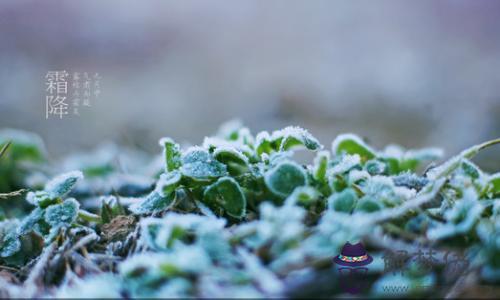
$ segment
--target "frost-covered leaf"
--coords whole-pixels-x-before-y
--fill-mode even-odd
[[[19,226],[17,231],[19,235],[27,234],[30,231],[34,231],[41,235],[43,235],[47,233],[49,229],[49,225],[44,221],[45,210],[40,207],[37,207],[27,216],[22,220]]]
[[[18,237],[15,231],[11,231],[11,232],[3,237],[2,242],[0,246],[0,257],[8,257],[13,255],[19,251],[21,250],[21,242]]]
[[[334,166],[329,169],[328,170],[328,174],[329,176],[341,174],[345,173],[349,171],[354,168],[361,168],[361,159],[359,155],[357,154],[353,154],[355,155],[341,155],[332,162]]]
[[[369,196],[363,196],[357,203],[355,209],[356,212],[362,212],[369,213],[381,210],[383,208],[382,207],[376,200]]]
[[[351,185],[358,184],[366,181],[370,179],[371,177],[369,173],[363,170],[353,169],[348,173],[347,182]]]
[[[373,176],[368,180],[365,183],[361,188],[364,194],[378,200],[380,204],[388,206],[393,206],[398,205],[407,200],[415,196],[415,190],[411,190],[406,187],[402,186],[396,186],[391,178],[384,176],[376,175],[378,176]]]
[[[211,155],[205,150],[201,148],[194,147],[190,149],[183,155],[182,160],[183,163],[180,169],[182,175],[196,181],[200,181],[204,182],[213,180],[219,177],[226,176],[227,174],[227,169],[225,165],[213,159]]]
[[[160,139],[159,143],[163,148],[163,153],[165,161],[165,170],[168,172],[174,171],[180,167],[182,162],[181,159],[181,153],[180,146],[176,143],[170,138],[166,137]]]
[[[322,146],[316,138],[311,135],[308,131],[302,128],[290,126],[283,129],[273,132],[271,139],[272,143],[276,146],[275,150],[282,151],[286,151],[291,150],[295,148],[305,148],[309,150],[318,150],[322,148]]]
[[[452,209],[446,211],[445,216],[447,223],[431,229],[426,233],[429,239],[435,240],[447,238],[459,234],[464,234],[470,231],[478,221],[480,216],[484,209],[484,207],[478,200],[476,192],[470,188],[465,190],[462,198],[456,203]]]
[[[203,197],[205,203],[211,207],[217,207],[222,208],[229,215],[236,218],[241,218],[245,215],[246,203],[246,199],[238,183],[232,178],[228,177],[224,177],[219,179],[205,190]]]
[[[83,179],[83,174],[79,171],[72,171],[60,175],[54,178],[46,184],[44,189],[48,194],[51,199],[63,197],[65,195],[70,192],[79,180]]]
[[[172,212],[168,212],[163,219],[155,218],[143,218],[141,221],[141,239],[149,248],[157,250],[167,250],[172,248],[179,244],[192,244],[194,238],[200,238],[207,234],[211,236],[216,233],[220,235],[226,223],[226,219],[203,216],[194,214],[179,214]]]
[[[419,176],[413,173],[406,172],[391,178],[396,186],[403,186],[414,189],[419,190],[429,183],[429,181],[427,178]]]
[[[270,154],[273,150],[273,148],[271,142],[271,136],[268,132],[264,131],[258,133],[256,137],[255,148],[257,155],[261,156],[263,154]]]
[[[44,191],[37,191],[35,192],[30,192],[26,195],[26,199],[30,204],[38,206],[42,208],[44,208],[50,205],[58,203],[61,200],[57,198],[52,198],[48,192]]]
[[[228,171],[232,176],[236,176],[245,173],[249,171],[248,158],[244,155],[238,151],[233,148],[224,147],[220,147],[214,150],[213,156],[216,160],[226,165]]]
[[[78,213],[80,204],[76,200],[72,198],[67,198],[63,203],[59,204],[52,205],[46,208],[44,217],[45,221],[51,226],[56,228],[68,226],[72,224],[76,220]]]
[[[360,156],[362,161],[366,161],[375,157],[376,155],[376,151],[366,144],[362,139],[357,136],[353,134],[341,134],[335,139],[332,144],[332,150],[335,155],[340,155],[344,153],[347,154],[352,154],[350,155],[356,154]]]
[[[157,183],[156,190],[161,196],[166,197],[174,192],[176,189],[180,184],[182,177],[181,173],[177,170],[172,172],[161,174],[161,175]]]
[[[497,173],[490,176],[489,177],[487,181],[486,192],[492,196],[493,197],[495,197],[500,196],[500,173]]]
[[[348,213],[352,212],[357,203],[358,199],[356,192],[349,188],[341,192],[332,194],[328,199],[328,208],[336,211]]]
[[[315,188],[308,186],[303,186],[295,188],[291,195],[287,197],[286,202],[285,200],[286,205],[302,205],[307,207],[308,206],[313,203],[317,201],[321,195]]]
[[[150,214],[160,212],[166,210],[174,204],[175,198],[175,193],[171,193],[163,197],[159,192],[155,190],[143,198],[139,198],[137,202],[129,206],[129,210],[133,213],[137,215],[146,214]]]
[[[314,159],[313,174],[314,179],[320,182],[326,182],[326,175],[328,166],[329,158],[330,156],[328,151],[320,151]]]
[[[296,187],[302,186],[307,184],[307,177],[305,172],[303,168],[299,165],[293,162],[289,161],[285,161],[280,163],[268,171],[265,175],[265,182],[270,191],[278,196],[285,197],[291,194]]]
[[[465,174],[471,178],[476,179],[480,178],[483,175],[481,170],[474,163],[467,159],[463,159],[462,161],[461,168],[464,174]]]
[[[365,163],[364,168],[370,175],[380,175],[384,174],[387,170],[387,165],[383,162],[379,160],[373,159],[371,160],[369,160]]]

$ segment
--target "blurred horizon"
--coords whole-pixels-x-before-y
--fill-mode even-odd
[[[16,128],[35,132],[43,138],[50,154],[56,156],[89,149],[107,141],[139,148],[154,153],[160,152],[157,142],[160,137],[169,136],[181,142],[200,144],[205,136],[215,133],[219,125],[230,119],[239,119],[255,133],[261,130],[272,131],[292,124],[309,130],[329,149],[331,141],[340,133],[357,133],[378,149],[393,143],[412,148],[435,146],[444,148],[447,158],[476,143],[500,136],[500,2],[496,1],[334,1],[97,1],[47,1],[9,0],[0,2],[0,66],[0,128]],[[71,115],[63,119],[45,118],[45,74],[53,70],[99,73],[101,94],[78,116]],[[499,149],[486,150],[478,159],[478,163],[489,171],[500,168]]]

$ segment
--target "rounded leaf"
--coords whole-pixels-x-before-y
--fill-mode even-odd
[[[231,175],[236,176],[245,173],[249,171],[248,159],[245,155],[234,149],[226,147],[222,147],[216,149],[213,154],[214,158],[218,161],[226,165],[228,171]]]
[[[165,210],[172,206],[174,202],[175,198],[175,193],[171,193],[163,197],[157,190],[153,191],[145,197],[141,199],[137,202],[129,206],[129,210],[134,214],[138,215],[143,214],[150,214],[160,212]]]
[[[381,210],[381,206],[377,201],[370,197],[362,197],[358,202],[355,208],[355,211],[359,211],[369,213]]]
[[[348,188],[339,193],[332,194],[328,199],[328,205],[329,209],[332,209],[336,211],[342,212],[351,213],[357,203],[358,199],[357,194],[350,188]]]
[[[266,173],[264,178],[266,185],[270,191],[278,196],[285,197],[289,196],[294,190],[296,187],[303,186],[307,184],[307,177],[305,172],[303,168],[299,165],[293,162],[287,161],[280,163],[268,171]]]
[[[334,154],[339,155],[343,153],[352,154],[357,154],[361,157],[362,161],[366,161],[375,157],[376,155],[376,151],[366,144],[362,139],[357,136],[353,134],[341,134],[333,141],[332,146],[332,150]]]
[[[239,185],[233,178],[227,177],[222,177],[213,184],[207,187],[203,196],[204,201],[208,206],[223,208],[226,213],[231,216],[237,218],[241,218],[245,215],[246,205],[246,198]]]
[[[309,150],[318,150],[322,148],[322,146],[317,139],[313,136],[306,130],[299,127],[290,126],[283,129],[273,132],[271,139],[273,144],[277,145],[277,149],[274,149],[280,151],[286,151],[291,150],[295,148],[305,148]]]
[[[73,198],[69,198],[60,204],[52,205],[47,208],[45,212],[45,220],[50,226],[55,227],[67,226],[75,221],[78,214],[79,207],[79,203]]]
[[[180,170],[183,176],[188,177],[196,181],[208,181],[227,175],[227,169],[225,165],[213,159],[209,153],[205,150],[201,148],[193,148],[184,155],[183,160],[183,164]]]

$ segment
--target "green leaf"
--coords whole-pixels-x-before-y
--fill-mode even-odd
[[[176,170],[172,172],[161,174],[159,180],[158,180],[156,189],[160,194],[161,195],[165,197],[173,193],[180,184],[182,176],[180,172]]]
[[[48,194],[51,199],[63,197],[65,195],[70,192],[80,179],[83,179],[83,174],[79,171],[72,171],[60,175],[56,177],[47,183],[44,189]]]
[[[255,148],[257,155],[261,156],[262,154],[267,153],[265,154],[270,154],[273,150],[271,143],[271,137],[269,133],[265,131],[261,131],[263,132],[258,133],[256,137]]]
[[[44,220],[45,210],[39,207],[37,207],[27,216],[22,220],[20,225],[18,229],[18,234],[21,235],[27,234],[30,231],[34,231],[41,235],[46,234],[49,230],[48,225]]]
[[[183,157],[183,164],[180,170],[183,176],[187,177],[195,181],[202,182],[209,182],[223,176],[227,176],[227,169],[225,165],[213,159],[211,155],[205,150],[201,148],[193,147],[186,152]]]
[[[249,171],[248,158],[244,155],[238,151],[232,148],[226,147],[220,147],[215,150],[213,154],[214,158],[218,161],[226,165],[228,171],[230,175],[235,176],[240,175]]]
[[[474,189],[470,188],[464,191],[463,197],[456,202],[453,208],[446,211],[445,214],[446,223],[431,229],[427,233],[428,238],[432,240],[436,240],[448,238],[457,235],[463,235],[471,231],[476,224],[477,224],[484,209],[484,206],[480,204],[476,193]]]
[[[37,191],[35,192],[29,192],[26,196],[26,200],[30,203],[39,207],[44,208],[48,207],[50,205],[58,203],[61,201],[59,198],[51,198],[48,192],[44,191]]]
[[[461,167],[464,173],[465,174],[470,177],[474,179],[478,179],[482,174],[481,170],[473,163],[469,160],[467,159],[463,159],[462,162]]]
[[[332,146],[332,150],[334,154],[339,155],[343,153],[350,154],[358,154],[361,158],[363,162],[373,158],[376,156],[376,151],[366,144],[362,139],[357,136],[353,134],[341,134],[333,141]]]
[[[370,160],[369,160],[365,163],[364,168],[370,175],[379,175],[384,174],[387,170],[387,166],[384,162],[374,159]]]
[[[297,148],[305,148],[311,150],[318,150],[322,148],[322,146],[317,139],[313,136],[306,130],[302,128],[290,126],[272,133],[271,140],[273,144],[277,145],[275,150],[282,151],[286,151],[291,150]]]
[[[21,242],[18,237],[15,233],[15,231],[13,231],[9,233],[3,238],[0,252],[0,257],[8,257],[13,255],[16,253],[21,250]]]
[[[52,205],[46,208],[45,213],[45,221],[53,227],[63,227],[71,225],[76,219],[78,214],[79,208],[79,204],[74,198],[70,198],[59,204]]]
[[[270,170],[266,172],[264,178],[266,185],[272,193],[278,196],[285,197],[289,196],[293,191],[296,187],[303,186],[307,184],[307,177],[306,173],[302,167],[296,163],[288,161],[285,161],[278,164]]]
[[[327,172],[328,176],[340,175],[345,173],[355,168],[360,169],[361,169],[361,159],[359,155],[357,154],[352,155],[346,154],[340,154],[342,155],[336,157],[334,161],[332,162],[333,166],[329,168]]]
[[[246,208],[246,199],[238,183],[232,178],[228,177],[224,177],[219,179],[213,184],[207,187],[203,196],[204,202],[211,207],[221,207],[229,215],[236,218],[240,218],[244,217]]]
[[[155,190],[145,197],[141,199],[136,203],[129,206],[129,210],[133,213],[137,215],[144,214],[150,214],[160,212],[166,210],[171,207],[174,203],[175,197],[175,193],[171,193],[166,196],[162,196],[159,192]]]
[[[3,245],[2,249],[0,252],[0,257],[3,256],[4,264],[20,267],[24,266],[28,261],[34,258],[40,254],[43,248],[44,242],[42,237],[34,232],[31,231],[26,234],[17,236],[17,237],[12,236],[12,239],[8,239]]]
[[[181,165],[182,161],[181,160],[181,153],[180,146],[176,143],[171,138],[165,137],[160,139],[159,143],[163,148],[163,152],[165,160],[165,170],[168,172],[178,169]]]
[[[382,208],[380,204],[374,199],[368,196],[365,196],[359,200],[355,208],[356,213],[357,212],[364,212],[369,213],[381,210]]]
[[[126,215],[124,207],[122,205],[117,197],[113,196],[108,196],[106,197],[102,197],[101,200],[102,201],[101,210],[100,216],[103,223],[109,223],[111,220],[120,215]]]
[[[358,199],[356,192],[352,188],[348,188],[339,193],[332,194],[328,199],[328,208],[336,211],[348,213],[352,212],[357,203]]]
[[[326,174],[327,172],[329,157],[330,156],[328,151],[319,151],[317,155],[314,160],[313,174],[313,178],[320,182],[324,183],[327,182]]]
[[[495,197],[500,196],[500,173],[497,173],[490,176],[489,176],[487,185],[486,189],[488,194],[490,194],[491,197]]]
[[[294,205],[296,204],[306,206],[306,207],[315,202],[319,199],[320,195],[320,193],[314,188],[310,186],[303,186],[295,188],[291,195],[286,199],[286,204],[289,205]]]

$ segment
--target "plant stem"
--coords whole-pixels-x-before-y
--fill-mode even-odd
[[[91,222],[100,223],[101,221],[101,217],[97,215],[84,210],[80,209],[78,213],[78,216],[82,219],[86,221]]]

